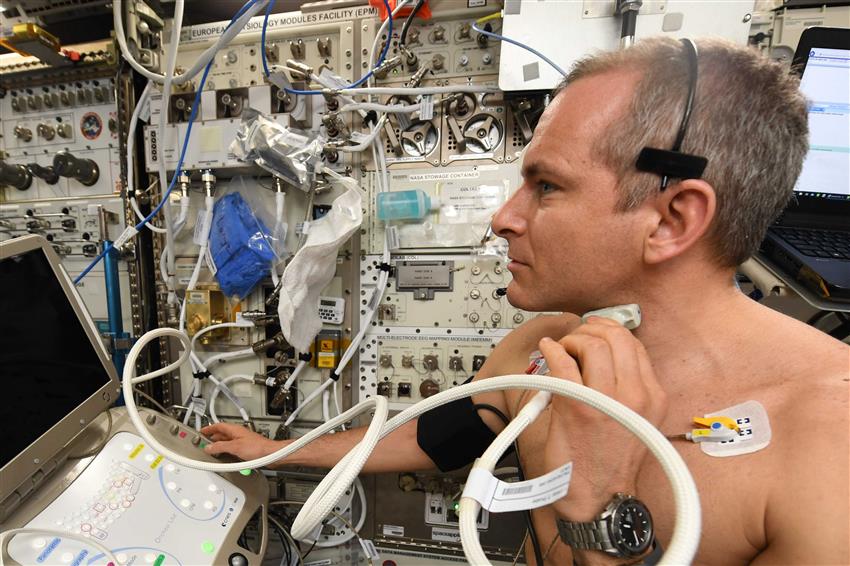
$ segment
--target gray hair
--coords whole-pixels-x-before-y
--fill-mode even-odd
[[[693,112],[681,151],[709,158],[703,179],[714,187],[717,197],[716,216],[707,235],[719,263],[725,267],[733,267],[743,262],[756,251],[768,227],[788,203],[808,149],[807,103],[799,88],[799,80],[779,64],[770,61],[753,50],[723,40],[704,39],[697,41],[699,56],[699,74]],[[624,211],[634,208],[659,190],[660,177],[635,169],[636,158],[644,145],[669,150],[677,133],[687,96],[688,68],[682,44],[671,38],[660,37],[640,41],[629,49],[592,56],[577,62],[553,96],[575,80],[611,71],[638,70],[642,73],[626,116],[612,123],[611,129],[597,139],[593,149],[598,159],[618,175],[621,194],[618,209]]]

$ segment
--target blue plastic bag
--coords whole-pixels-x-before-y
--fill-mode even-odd
[[[215,205],[209,241],[210,254],[216,269],[215,276],[226,296],[245,298],[263,278],[267,277],[271,262],[277,259],[271,240],[271,233],[264,223],[255,215],[250,207],[238,192],[233,192],[219,199]]]

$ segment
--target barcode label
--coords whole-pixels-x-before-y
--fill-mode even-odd
[[[473,468],[469,475],[463,491],[463,497],[469,497],[479,502],[483,508],[491,512],[507,512],[539,508],[549,504],[563,497],[567,494],[571,477],[572,463],[570,462],[542,476],[522,482],[508,483],[497,479],[488,470],[481,468]]]

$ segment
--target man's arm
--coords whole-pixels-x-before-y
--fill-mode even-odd
[[[575,315],[538,316],[507,335],[492,352],[474,380],[514,373],[523,373],[528,364],[528,353],[536,349],[537,343],[542,336],[560,336],[579,323]],[[367,473],[430,470],[436,468],[435,464],[419,446],[417,439],[418,419],[407,423],[379,442],[363,469]],[[216,455],[225,453],[247,460],[267,455],[292,442],[291,440],[273,441],[240,425],[220,423],[203,428],[201,432],[214,442],[205,448],[207,454]],[[352,430],[326,435],[284,459],[275,463],[272,467],[299,465],[320,468],[331,468],[363,438],[366,428],[362,427]],[[473,403],[493,406],[510,418],[513,409],[508,406],[504,392],[498,391],[473,396]],[[505,425],[496,414],[486,410],[479,410],[479,414],[487,426],[497,434]]]
[[[413,420],[400,427],[379,442],[363,469],[367,473],[413,471],[434,469],[435,465],[424,451],[419,448],[416,437],[417,421]],[[225,423],[220,423],[203,428],[201,432],[214,441],[204,449],[210,455],[230,454],[244,460],[265,456],[293,442],[293,440],[271,440],[240,425]],[[300,450],[270,466],[274,468],[297,465],[320,468],[331,468],[343,458],[364,436],[367,427],[360,427],[355,429],[322,436]]]
[[[763,471],[765,480],[772,484],[766,511],[765,524],[768,547],[753,560],[753,565],[780,564],[850,564],[850,479],[850,470],[848,438],[848,418],[847,385],[838,378],[833,394],[819,395],[820,401],[807,403],[774,418],[773,442],[781,443],[781,468]]]

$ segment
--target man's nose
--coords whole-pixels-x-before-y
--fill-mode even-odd
[[[524,233],[527,225],[525,217],[526,207],[524,187],[520,187],[498,211],[494,216],[491,224],[493,232],[500,237],[507,239]]]

